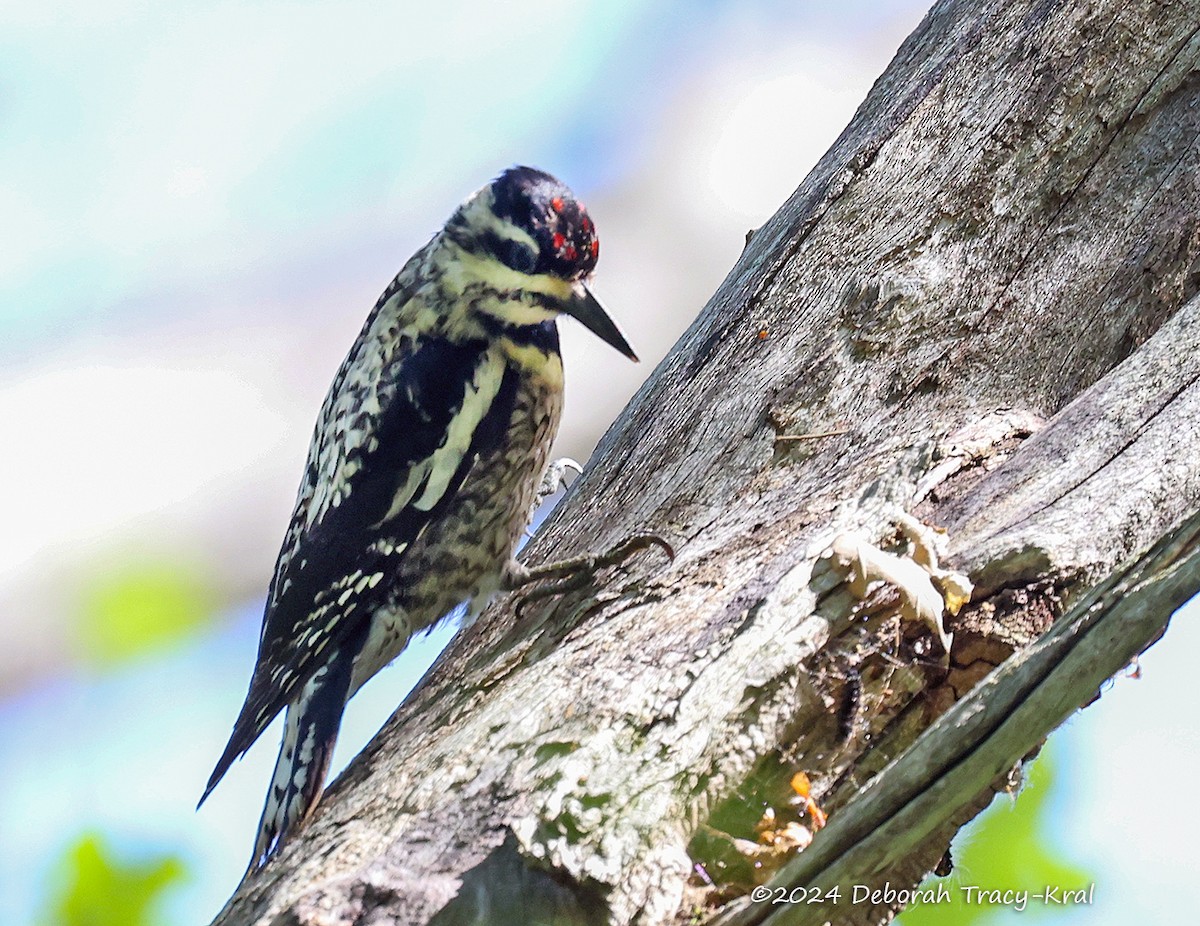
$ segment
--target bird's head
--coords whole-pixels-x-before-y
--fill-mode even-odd
[[[557,178],[536,169],[518,166],[507,170],[464,203],[446,226],[451,238],[475,258],[474,271],[497,297],[480,301],[478,308],[507,325],[540,324],[561,314],[569,314],[610,345],[633,360],[638,359],[619,328],[587,286],[599,256],[599,242],[594,225],[583,204]]]

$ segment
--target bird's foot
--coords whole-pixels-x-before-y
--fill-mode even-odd
[[[600,570],[621,564],[635,553],[656,546],[663,550],[671,561],[675,559],[675,551],[669,542],[657,534],[644,532],[632,535],[601,554],[587,554],[531,568],[512,561],[506,574],[506,591],[516,591],[534,583],[546,583],[526,592],[517,606],[518,616],[530,603],[546,598],[559,596],[586,586]]]
[[[563,457],[552,461],[546,468],[536,493],[534,502],[530,512],[530,521],[544,500],[561,489],[568,487],[567,478],[567,473],[572,470],[578,475],[582,474],[583,466],[572,458]]]

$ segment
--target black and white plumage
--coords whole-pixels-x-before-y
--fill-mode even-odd
[[[568,313],[624,354],[636,360],[629,344],[586,286],[598,256],[598,238],[585,209],[562,183],[535,169],[517,166],[463,202],[441,231],[405,265],[378,301],[333,381],[316,424],[298,497],[270,585],[257,659],[244,705],[204,793],[206,798],[238,756],[246,752],[276,715],[286,708],[285,734],[260,824],[251,867],[262,865],[317,806],[345,703],[365,682],[400,653],[414,634],[435,624],[464,601],[471,620],[496,592],[529,576],[512,558],[535,497],[560,416],[563,376],[555,318]]]

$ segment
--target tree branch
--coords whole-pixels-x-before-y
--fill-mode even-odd
[[[608,547],[628,534],[648,529],[671,537],[679,554],[671,565],[647,555],[607,574],[599,585],[533,607],[519,621],[505,599],[454,641],[422,685],[331,790],[312,824],[233,896],[218,924],[552,922],[671,923],[726,906],[738,922],[801,922],[798,908],[739,908],[759,871],[784,883],[916,883],[1003,772],[1164,626],[1168,610],[1193,591],[1195,512],[1200,505],[1197,350],[1200,4],[1115,0],[940,2],[905,44],[837,142],[783,208],[753,238],[727,280],[603,439],[588,469],[530,548],[533,563]],[[950,563],[976,585],[971,602],[949,622],[955,638],[948,656],[927,626],[904,619],[907,592],[877,584],[863,600],[825,552],[839,535],[917,563],[919,546],[896,533],[910,515],[947,529]],[[782,848],[758,839],[763,806],[787,810],[795,772],[804,771],[832,823],[805,847],[813,821],[800,814]],[[845,921],[878,922],[888,911],[860,910]],[[1095,648],[1105,653],[1090,669],[1074,668]],[[716,885],[696,883],[699,864]]]

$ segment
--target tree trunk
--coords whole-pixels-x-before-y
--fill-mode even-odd
[[[1198,275],[1200,2],[1129,0],[942,1],[906,42],[838,141],[782,209],[754,236],[724,284],[601,442],[590,467],[529,549],[532,563],[609,547],[633,531],[654,530],[675,543],[673,563],[647,552],[580,591],[529,606],[519,618],[507,598],[458,636],[420,687],[326,796],[315,819],[268,868],[244,882],[218,924],[478,923],[886,922],[892,906],[769,905],[748,900],[756,877],[780,885],[914,885],[940,858],[954,832],[1061,719],[1096,696],[1099,684],[1160,635],[1172,610],[1200,588],[1200,324]],[[806,849],[816,811],[795,810],[800,771],[831,820]],[[764,805],[777,809],[775,842],[762,839]],[[805,100],[778,118],[804,119]],[[938,622],[954,634],[947,656]]]

